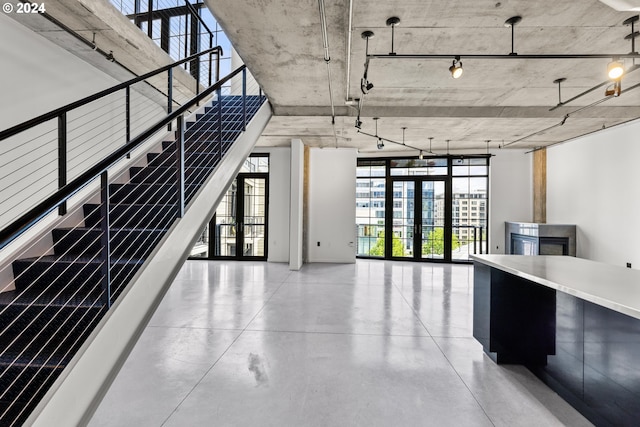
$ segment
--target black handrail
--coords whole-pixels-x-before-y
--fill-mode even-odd
[[[190,61],[204,54],[216,52],[220,55],[223,55],[223,50],[221,46],[217,46],[189,57],[162,67],[158,69],[142,75],[99,92],[51,111],[35,118],[31,119],[0,132],[0,141],[4,140],[19,133],[48,121],[56,118],[62,114],[111,94],[139,82],[171,69],[186,62]]]
[[[243,65],[196,96],[142,133],[69,183],[63,186],[55,193],[44,200],[0,231],[0,250],[14,240],[34,224],[50,213],[104,172],[118,161],[185,112],[191,107],[205,98],[214,91],[221,89],[224,84],[244,70],[247,66]],[[65,111],[58,109],[54,117]],[[53,113],[48,113],[42,116],[47,116]],[[162,68],[166,70],[167,66]]]

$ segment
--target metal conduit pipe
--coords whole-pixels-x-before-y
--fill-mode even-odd
[[[326,17],[324,0],[318,0],[321,22],[322,33],[324,50],[324,60],[327,66],[328,82],[332,116],[332,124],[335,124],[335,107],[333,98],[332,87],[332,75],[330,65],[329,45],[328,41]]]
[[[352,30],[353,14],[353,0],[349,0],[348,25],[347,45],[346,58],[347,67],[346,68],[346,94],[345,101],[350,101],[349,92],[350,94],[350,72],[351,62],[350,58],[351,54]]]

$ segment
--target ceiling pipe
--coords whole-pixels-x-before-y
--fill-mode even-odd
[[[328,81],[330,101],[331,105],[332,119],[332,124],[335,124],[335,106],[333,98],[332,81],[332,76],[330,64],[329,46],[327,30],[327,24],[326,17],[324,0],[318,0],[319,9],[321,22],[323,43],[324,51],[324,60],[327,67]]]
[[[350,80],[351,58],[352,40],[352,36],[353,28],[352,30],[353,14],[353,0],[349,0],[348,25],[347,49],[346,56],[347,63],[346,70],[346,94],[345,101],[350,101]]]

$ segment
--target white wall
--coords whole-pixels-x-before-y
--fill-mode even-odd
[[[269,171],[268,244],[268,262],[289,262],[289,243],[290,211],[290,188],[291,170],[290,166],[291,150],[289,147],[259,147],[253,150],[254,153],[269,153]]]
[[[356,240],[355,215],[355,186],[357,149],[311,148],[309,155],[309,221],[306,225],[308,233],[308,262],[326,262],[349,263],[355,262],[355,244]]]
[[[490,220],[489,253],[504,254],[504,221],[517,221],[528,222],[532,221],[533,206],[532,183],[532,163],[533,155],[520,150],[498,150],[490,160],[489,216]]]
[[[638,186],[640,182],[640,120],[606,129],[561,145],[550,147],[547,151],[547,222],[577,224],[577,257],[623,266],[630,261],[635,269],[640,267],[640,191]]]
[[[3,100],[0,109],[0,129],[5,129],[112,86],[119,82],[70,53],[4,15],[0,13],[0,57],[4,59],[0,77],[0,91]],[[0,163],[2,167],[0,179],[0,229],[36,203],[57,189],[57,120],[52,120],[35,128],[0,142]],[[73,111],[68,114],[68,179],[70,180],[124,143],[124,92],[120,92]],[[134,91],[132,93],[132,134],[155,121],[163,114],[163,108]]]

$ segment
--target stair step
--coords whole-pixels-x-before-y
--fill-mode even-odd
[[[219,160],[219,156],[217,152],[213,152],[209,153],[190,153],[185,156],[185,168],[196,167],[214,167]],[[148,165],[154,167],[160,166],[161,167],[166,167],[175,166],[175,153],[171,152],[164,152],[162,153],[148,153],[147,155]]]
[[[34,400],[31,404],[26,404],[23,402],[13,402],[9,400],[4,400],[0,399],[0,426],[21,426],[38,403]]]
[[[177,167],[147,167],[143,168],[139,167],[132,167],[130,170],[131,181],[135,183],[150,183],[157,182],[159,183],[176,182]],[[193,167],[185,169],[185,181],[188,185],[195,184],[202,184],[210,174],[214,168],[205,168]]]
[[[162,237],[165,233],[166,229],[126,229],[113,228],[110,230],[111,256],[143,259],[150,253],[154,246]],[[92,257],[100,254],[102,250],[101,238],[103,233],[99,228],[89,228],[79,227],[74,229],[64,228],[53,229],[54,253],[58,255],[82,255],[86,257]]]
[[[175,203],[177,199],[177,193],[176,186],[172,184],[137,184],[129,183],[127,184],[110,184],[110,201],[115,204],[134,204],[141,203],[139,204],[157,203],[162,204]]]
[[[59,354],[52,357],[36,357],[29,355],[8,352],[0,355],[0,396],[3,401],[14,401],[25,404],[32,400],[38,402],[61,373],[72,356],[65,357]]]
[[[120,204],[116,205],[112,203],[109,207],[111,226],[118,228],[138,228],[142,226],[153,228],[169,228],[171,224],[175,221],[177,213],[177,204],[153,204],[149,205],[137,204]],[[96,204],[85,204],[83,207],[86,227],[95,227],[99,226],[101,220],[100,209],[100,205]]]
[[[187,141],[185,144],[185,153],[198,152],[208,152],[215,151],[215,147],[217,143],[217,139],[213,140],[193,141],[195,142]],[[176,148],[176,144],[175,141],[163,141],[162,145],[163,151],[175,152]]]
[[[96,295],[100,293],[102,284],[101,260],[97,259],[70,257],[50,255],[37,258],[28,258],[16,260],[12,263],[16,289],[21,292],[38,293],[44,292],[47,296],[58,295]],[[120,287],[142,265],[143,259],[112,261],[111,270],[112,290]]]
[[[54,353],[61,344],[66,343],[65,348],[69,347],[79,340],[88,331],[92,330],[102,316],[105,310],[101,296],[97,294],[73,298],[39,296],[32,293],[19,293],[15,291],[5,293],[18,295],[9,301],[4,294],[0,300],[0,354],[11,352],[30,354],[36,354],[40,349],[44,349],[42,353]]]

